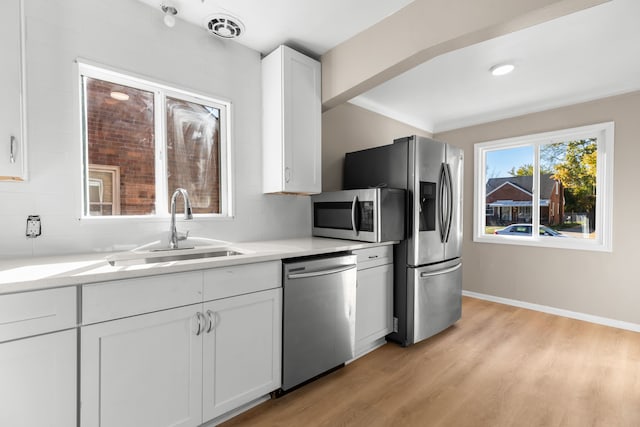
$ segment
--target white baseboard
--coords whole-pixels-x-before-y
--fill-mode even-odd
[[[516,300],[463,290],[462,295],[474,298],[523,308],[546,313],[593,323],[617,328],[636,332],[640,332],[640,324],[622,321],[593,315],[542,305]]]
[[[248,403],[226,413],[221,415],[220,416],[201,425],[200,427],[213,427],[217,426],[222,423],[229,420],[234,417],[242,413],[247,411],[260,404],[271,399],[270,395],[268,394],[256,399]]]

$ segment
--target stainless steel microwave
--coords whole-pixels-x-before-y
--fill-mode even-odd
[[[312,204],[312,234],[316,236],[373,242],[400,240],[404,239],[405,233],[405,191],[400,189],[378,188],[349,190],[322,193],[311,196]]]

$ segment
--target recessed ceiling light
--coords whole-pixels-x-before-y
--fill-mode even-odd
[[[125,101],[129,100],[129,95],[125,93],[116,91],[112,91],[110,94],[111,98],[121,101]]]
[[[495,65],[489,70],[493,76],[502,76],[511,73],[515,68],[514,64],[506,63],[505,64],[501,64]]]

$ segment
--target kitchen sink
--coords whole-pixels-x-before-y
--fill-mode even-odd
[[[219,249],[203,252],[177,253],[157,255],[155,254],[132,258],[112,259],[108,261],[111,266],[127,266],[145,264],[169,262],[199,259],[226,257],[238,255],[242,255],[244,253],[229,249]]]

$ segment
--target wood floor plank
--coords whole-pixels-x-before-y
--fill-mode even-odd
[[[222,426],[420,426],[469,427],[536,426],[581,427],[586,426],[619,427],[640,427],[640,334],[510,306],[463,297],[463,318],[443,333],[408,348],[389,343],[349,365],[280,398],[271,400],[227,422]]]

